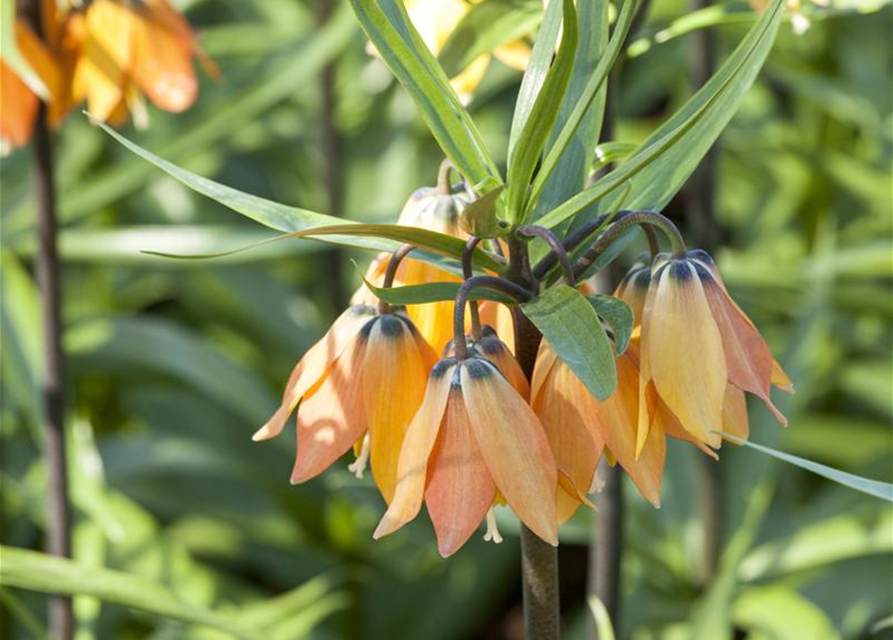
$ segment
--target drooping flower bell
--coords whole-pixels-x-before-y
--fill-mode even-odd
[[[468,236],[459,228],[459,216],[469,200],[465,193],[452,193],[442,174],[440,187],[424,187],[416,191],[406,203],[399,217],[397,224],[422,228],[464,239]],[[452,337],[453,301],[440,301],[406,306],[406,312],[421,334],[439,355]],[[460,282],[461,278],[430,263],[409,257],[400,263],[394,279],[395,285],[401,286],[423,284],[434,282]],[[383,281],[390,254],[382,253],[372,263],[366,273],[366,280],[379,286]],[[355,293],[352,303],[371,302],[371,294],[363,288]]]
[[[679,257],[661,254],[655,258],[641,321],[641,369],[640,406],[637,448],[643,447],[654,419],[654,398],[659,398],[693,438],[714,448],[720,447],[722,429],[746,433],[746,410],[744,406],[744,391],[760,397],[783,425],[787,421],[770,400],[770,385],[791,391],[790,380],[773,358],[768,346],[754,325],[728,294],[712,259],[704,251],[696,250]]]
[[[191,59],[197,57],[209,75],[216,78],[219,74],[213,62],[204,54],[190,25],[167,0],[144,0],[137,2],[118,0],[94,0],[82,10],[78,9],[71,17],[74,22],[66,47],[75,52],[77,60],[73,72],[71,93],[74,104],[86,99],[89,114],[100,120],[120,125],[132,113],[138,125],[146,120],[143,93],[159,108],[172,112],[180,112],[191,106],[197,97],[198,83]]]
[[[467,359],[445,358],[432,369],[422,405],[408,428],[399,462],[395,496],[374,534],[376,539],[393,532],[416,517],[424,501],[433,522],[441,555],[449,556],[462,546],[487,516],[499,492],[521,521],[542,539],[557,545],[556,497],[558,474],[554,458],[542,426],[528,404],[492,362],[471,351]]]
[[[297,409],[297,454],[291,477],[292,484],[303,482],[319,474],[368,434],[369,455],[373,477],[385,500],[390,502],[394,494],[398,458],[406,429],[422,402],[428,373],[436,360],[436,356],[408,319],[393,313],[377,313],[370,305],[356,305],[350,307],[338,318],[324,337],[309,350],[292,371],[279,408],[270,419],[252,438],[257,441],[272,438],[281,432],[289,416]]]
[[[612,462],[616,460],[626,471],[644,497],[655,506],[659,506],[661,481],[665,457],[665,439],[663,434],[668,416],[662,412],[657,419],[641,454],[636,458],[636,432],[639,396],[639,380],[638,363],[629,350],[616,358],[617,388],[605,402],[597,400],[545,340],[540,344],[531,387],[532,406],[544,426],[558,466],[567,473],[572,483],[571,491],[563,486],[558,495],[558,520],[563,522],[570,518],[583,502],[582,497],[593,488],[596,468],[604,451]]]

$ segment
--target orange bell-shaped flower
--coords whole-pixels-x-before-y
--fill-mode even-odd
[[[422,401],[427,376],[437,357],[407,318],[389,313],[377,315],[370,306],[352,306],[337,319],[324,338],[314,345],[294,368],[287,384],[281,405],[271,418],[254,436],[254,440],[265,440],[280,434],[289,415],[297,408],[297,454],[291,477],[293,483],[303,482],[321,473],[368,433],[370,462],[374,479],[385,500],[390,502],[394,494],[398,459],[406,430]]]
[[[463,361],[450,358],[440,361],[431,372],[423,403],[408,429],[399,461],[396,494],[374,534],[375,538],[389,534],[416,517],[424,500],[433,522],[441,555],[449,556],[461,547],[486,517],[499,492],[521,521],[546,542],[557,545],[556,499],[558,472],[550,446],[539,420],[521,396],[494,365],[483,357],[474,354]]]

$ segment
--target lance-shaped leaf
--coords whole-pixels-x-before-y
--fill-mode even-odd
[[[195,258],[209,258],[235,254],[246,249],[291,237],[313,237],[339,244],[377,250],[392,250],[396,248],[395,241],[409,243],[439,254],[461,259],[465,242],[454,237],[420,228],[396,225],[364,225],[319,213],[285,205],[236,190],[183,169],[151,153],[105,125],[99,124],[105,131],[127,148],[147,160],[190,188],[263,225],[288,233],[247,247],[220,253],[186,256],[178,256],[157,252],[149,252],[168,257]],[[475,252],[476,265],[498,271],[502,266],[482,252]]]
[[[507,234],[509,223],[497,218],[497,202],[504,189],[503,184],[485,195],[465,206],[460,216],[460,226],[466,233],[482,238],[495,238]]]
[[[556,118],[573,69],[578,36],[576,13],[573,0],[563,0],[563,35],[559,50],[539,92],[509,160],[508,175],[508,201],[509,215],[515,220],[522,219],[530,181]]]
[[[785,0],[774,0],[719,70],[687,103],[666,122],[614,171],[593,185],[566,201],[539,220],[539,224],[551,228],[572,217],[601,199],[603,211],[614,207],[613,198],[618,187],[628,182],[633,186],[631,200],[625,203],[628,208],[645,207],[660,210],[680,188],[731,119],[768,56],[784,14]]]
[[[556,353],[571,369],[592,394],[600,400],[606,400],[616,388],[616,374],[613,349],[593,305],[579,291],[565,284],[558,284],[547,289],[537,298],[521,304],[522,311],[540,331]]]
[[[462,283],[458,282],[438,282],[387,288],[375,286],[365,278],[363,278],[365,284],[376,297],[390,304],[399,305],[409,305],[454,300]],[[467,299],[472,300],[489,300],[507,304],[514,304],[517,300],[497,290],[484,287],[475,287]]]
[[[533,31],[543,18],[543,6],[541,0],[484,0],[478,4],[475,4],[455,27],[440,52],[438,59],[449,78],[457,75],[479,57],[508,42],[520,38]]]
[[[446,155],[451,159],[457,170],[473,183],[478,183],[493,177],[500,182],[498,169],[490,156],[476,127],[451,86],[443,70],[425,45],[409,19],[400,0],[351,0],[351,4],[361,26],[391,71],[407,90],[419,109],[430,130]]]
[[[614,337],[615,354],[619,356],[626,350],[633,330],[634,318],[632,310],[620,299],[604,294],[591,294],[586,296],[600,317],[611,327]]]
[[[575,103],[562,105],[562,111],[568,111],[563,117],[560,131],[549,146],[531,189],[529,209],[535,206],[548,185],[553,192],[544,204],[555,206],[560,202],[553,199],[560,194],[563,200],[571,196],[583,187],[588,172],[592,150],[596,145],[603,113],[606,82],[607,77],[621,51],[638,6],[638,0],[626,0],[615,23],[612,35],[606,49],[603,43],[607,27],[607,9],[605,4],[591,1],[579,5],[578,9],[581,14],[586,9],[601,17],[603,24],[599,25],[587,24],[590,33],[581,33],[581,49],[588,49],[579,53],[568,95],[576,98]],[[593,58],[592,49],[597,55]]]
[[[835,469],[819,463],[745,440],[726,433],[722,433],[723,437],[737,444],[750,448],[811,472],[854,490],[879,498],[888,502],[893,502],[893,484],[869,479]]]

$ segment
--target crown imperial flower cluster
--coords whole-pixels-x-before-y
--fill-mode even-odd
[[[745,392],[762,399],[784,425],[768,394],[773,385],[789,392],[792,386],[755,326],[730,297],[712,259],[703,250],[686,251],[673,224],[655,212],[639,211],[603,216],[563,243],[535,225],[520,227],[502,239],[484,240],[462,232],[464,210],[476,198],[468,189],[450,186],[448,166],[437,187],[420,189],[410,197],[399,218],[400,227],[421,228],[465,241],[461,277],[429,257],[412,255],[411,244],[374,258],[351,305],[296,365],[287,383],[281,406],[253,438],[263,440],[279,435],[290,415],[296,411],[297,451],[291,481],[298,484],[317,476],[350,450],[358,456],[350,468],[361,477],[367,463],[387,507],[373,536],[386,536],[416,518],[425,504],[443,557],[454,553],[486,522],[486,539],[500,540],[493,508],[506,505],[539,538],[557,545],[559,527],[583,505],[592,507],[589,495],[599,487],[595,472],[601,460],[622,466],[646,500],[659,507],[667,437],[687,441],[716,458],[723,432],[746,439],[748,431]],[[518,326],[524,305],[557,283],[573,286],[577,295],[594,297],[589,283],[576,284],[576,274],[626,230],[636,225],[663,230],[675,244],[673,254],[658,252],[632,267],[611,298],[629,310],[628,338],[620,351],[615,330],[603,317],[596,320],[613,340],[614,391],[598,398],[546,335],[539,342],[531,370],[526,373],[520,363]],[[496,263],[511,264],[513,251],[527,259],[528,242],[537,237],[547,240],[552,251],[517,281],[472,266],[475,257],[488,256]],[[434,283],[455,285],[456,299],[392,305],[390,294]],[[574,266],[568,256],[574,241],[592,244]],[[496,295],[480,303],[474,296],[484,290]]]

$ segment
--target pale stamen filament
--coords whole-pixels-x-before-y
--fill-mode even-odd
[[[365,434],[361,445],[361,449],[354,462],[348,466],[348,470],[354,473],[355,476],[359,479],[363,479],[365,471],[367,467],[370,453],[370,442],[369,433]]]
[[[498,529],[494,508],[491,506],[486,515],[486,521],[487,529],[483,539],[488,542],[492,541],[493,543],[498,544],[502,543],[503,539]]]

